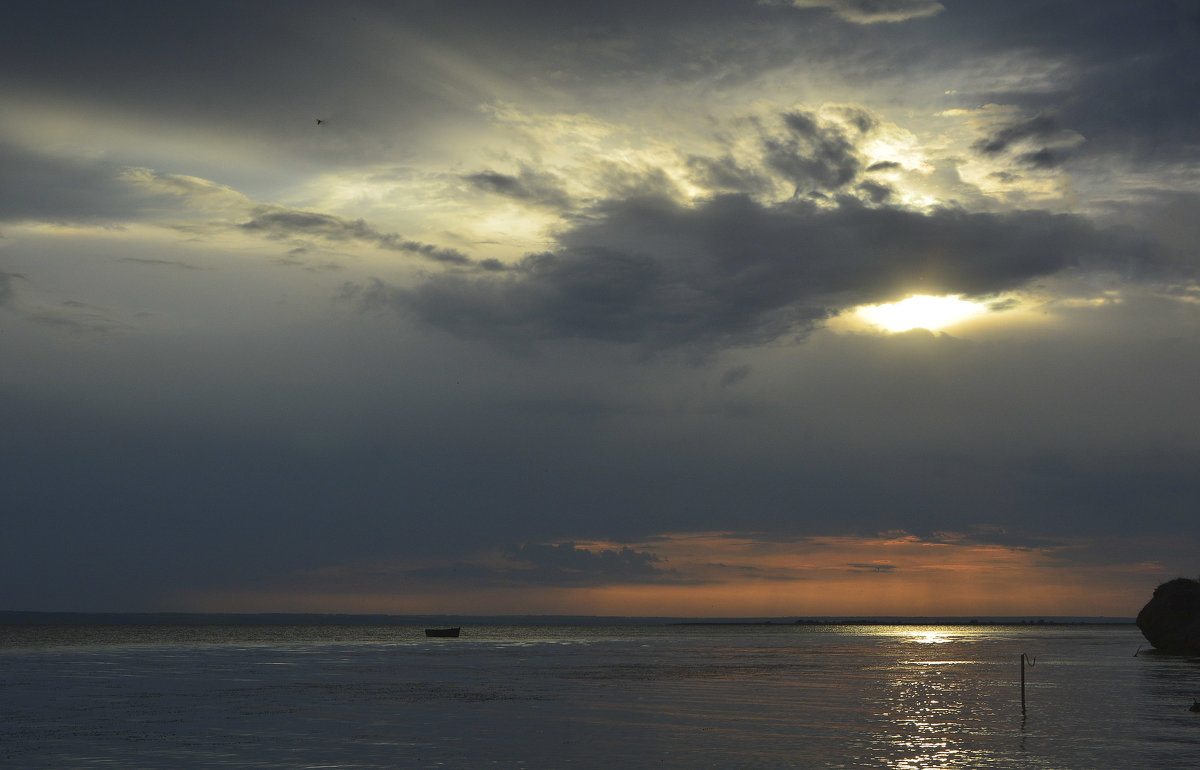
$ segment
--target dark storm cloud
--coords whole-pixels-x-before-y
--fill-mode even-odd
[[[1057,150],[1044,147],[1037,150],[1018,155],[1017,160],[1024,165],[1037,169],[1051,169],[1059,167],[1069,158],[1071,153],[1066,150]]]
[[[862,198],[874,204],[884,204],[896,193],[890,186],[882,183],[867,180],[858,184],[855,189]]]
[[[939,38],[950,47],[930,57],[980,55],[1046,62],[1045,76],[1022,88],[1022,81],[998,79],[991,82],[1007,84],[957,94],[965,107],[986,103],[1017,105],[1026,111],[1025,131],[1049,128],[1041,114],[1053,110],[1055,123],[1088,139],[1078,152],[1092,157],[1112,154],[1138,161],[1168,161],[1200,156],[1200,138],[1194,128],[1200,120],[1200,101],[1184,95],[1200,92],[1200,12],[1194,3],[1154,0],[1141,3],[1017,0],[1003,3],[951,3],[937,21]],[[993,134],[980,141],[986,144],[1005,137]]]
[[[766,163],[793,184],[797,195],[817,191],[834,192],[843,188],[857,177],[861,164],[851,140],[840,128],[822,121],[813,113],[796,109],[781,116],[788,132],[782,137],[764,137]]]
[[[695,183],[713,192],[754,193],[764,192],[770,189],[770,181],[755,169],[747,168],[740,164],[729,154],[716,158],[700,156],[692,156],[688,158],[687,165],[691,177]]]
[[[353,9],[321,3],[245,3],[54,2],[12,8],[0,37],[0,69],[8,82],[32,89],[96,99],[138,112],[164,107],[197,124],[269,132],[274,141],[313,147],[312,117],[331,108],[345,113],[337,129],[365,139],[370,128],[388,124],[391,137],[450,115],[462,120],[480,103],[496,97],[452,71],[432,71],[419,43],[427,40],[447,52],[486,53],[488,74],[547,87],[568,83],[580,88],[648,75],[680,82],[708,79],[730,86],[783,67],[825,62],[852,79],[918,82],[930,73],[951,72],[972,61],[1003,69],[1004,59],[1045,61],[1051,80],[1026,86],[1020,78],[981,78],[955,97],[966,108],[989,102],[1021,106],[1030,117],[1053,108],[1062,126],[1088,137],[1087,152],[1131,152],[1168,159],[1184,150],[1195,156],[1200,103],[1184,96],[1200,90],[1200,17],[1193,4],[1163,0],[1136,3],[1022,0],[1001,3],[935,2],[928,0],[826,0],[569,4],[539,0],[504,3],[458,0],[425,4],[357,3]],[[389,139],[377,135],[357,146],[325,131],[319,138],[323,152],[334,154],[396,149]],[[291,115],[297,131],[278,131]],[[284,77],[300,86],[280,89]]]
[[[471,258],[454,249],[443,248],[405,238],[397,234],[380,232],[362,219],[353,220],[325,213],[304,211],[276,206],[258,206],[248,221],[238,224],[241,229],[279,239],[302,237],[318,237],[333,241],[355,241],[372,245],[383,249],[414,254],[442,263],[457,266],[467,266],[475,264]]]
[[[893,208],[869,208],[850,200],[833,210],[798,202],[769,206],[731,194],[691,208],[661,199],[612,202],[603,209],[603,216],[562,235],[560,250],[528,256],[503,277],[435,276],[414,288],[390,287],[380,282],[350,288],[360,301],[392,307],[459,334],[517,344],[542,339],[580,338],[628,344],[652,351],[683,347],[701,350],[724,346],[763,343],[803,331],[842,307],[890,299],[904,291],[985,295],[1017,287],[1032,279],[1076,267],[1157,270],[1165,255],[1161,247],[1126,234],[1100,230],[1083,218],[1032,211],[992,214],[943,209],[926,214]]]

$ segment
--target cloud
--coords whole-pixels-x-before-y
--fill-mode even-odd
[[[641,551],[625,546],[615,548],[598,545],[587,547],[570,541],[556,544],[528,543],[504,547],[499,560],[486,557],[441,565],[383,571],[385,578],[393,583],[399,579],[415,580],[431,584],[486,584],[510,586],[569,587],[593,587],[615,585],[680,583],[685,579],[675,570],[659,566],[664,560],[651,551]],[[351,570],[359,581],[371,575],[360,570]]]
[[[791,0],[791,4],[798,8],[827,8],[843,20],[860,24],[870,24],[884,22],[900,22],[933,16],[944,10],[942,3],[931,0]]]
[[[741,164],[729,154],[716,158],[694,155],[688,158],[687,167],[692,179],[695,183],[712,192],[730,192],[751,194],[768,192],[771,187],[770,181],[756,169],[748,168]]]
[[[721,378],[720,382],[723,387],[730,387],[745,380],[750,376],[752,369],[749,365],[738,365],[740,366],[731,367],[725,371]]]
[[[1044,140],[1054,135],[1060,130],[1056,122],[1050,115],[1041,114],[1032,118],[1007,125],[993,132],[988,138],[980,140],[973,145],[974,149],[985,154],[994,155],[1007,150],[1016,142],[1028,139]]]
[[[726,194],[692,207],[659,198],[609,202],[591,219],[560,235],[561,249],[528,256],[498,277],[436,275],[413,287],[391,286],[379,281],[347,286],[346,293],[371,306],[387,306],[454,333],[518,345],[548,339],[583,339],[630,345],[652,352],[685,347],[697,351],[765,343],[806,331],[842,307],[887,300],[909,291],[982,296],[1018,287],[1031,280],[1073,268],[1162,270],[1166,255],[1161,247],[1126,233],[1102,230],[1082,217],[1027,211],[998,214],[939,209],[924,213],[889,207],[869,208],[851,199],[832,209],[805,202],[760,204],[746,196]]]
[[[13,287],[14,279],[22,279],[21,274],[9,273],[0,270],[0,308],[10,303],[14,297],[14,291]]]
[[[652,552],[635,550],[629,547],[588,549],[579,547],[573,542],[554,544],[529,543],[509,548],[504,555],[521,566],[521,572],[527,580],[541,584],[593,584],[659,582],[678,579],[678,572],[656,566],[663,560]]]
[[[895,190],[888,185],[870,180],[866,180],[858,184],[855,189],[862,198],[874,204],[883,204],[890,200],[895,194]]]
[[[415,254],[437,262],[454,266],[471,266],[476,264],[472,259],[458,250],[440,247],[405,238],[397,234],[381,232],[361,219],[352,220],[331,214],[306,211],[273,205],[259,205],[254,208],[250,219],[237,225],[244,231],[261,234],[271,238],[318,237],[332,241],[354,241],[370,244],[383,249]]]
[[[856,572],[863,572],[890,573],[897,569],[897,565],[886,563],[852,563],[846,565],[849,570]]]
[[[1117,540],[1131,523],[1160,540],[1137,546],[1139,564],[1194,539],[1197,459],[1194,399],[1200,291],[1186,280],[1200,235],[1194,190],[1199,50],[1195,10],[1180,2],[838,2],[456,2],[362,4],[354,14],[331,4],[216,6],[21,4],[2,34],[0,102],[0,308],[6,359],[3,453],[19,515],[1,517],[9,603],[146,603],[146,586],[235,583],[329,565],[384,565],[371,585],[394,597],[438,571],[461,579],[429,606],[449,608],[472,573],[481,585],[627,585],[662,591],[712,578],[657,534],[750,528],[781,541],[771,561],[718,550],[707,561],[778,582],[796,580],[791,606],[822,590],[804,556],[809,537],[903,528],[925,538],[902,560],[889,544],[839,550],[811,566],[864,587],[906,580],[938,549],[971,559],[989,539],[1014,558],[1047,560],[1047,538],[1098,532]],[[961,292],[996,309],[960,335],[872,336],[819,328],[833,311],[913,293]],[[318,270],[348,251],[339,276],[276,268],[270,257]],[[933,536],[982,522],[1004,527],[963,541]],[[385,312],[358,315],[325,300],[341,285],[344,299]],[[7,222],[84,223],[119,227],[8,226]],[[1094,219],[1004,207],[1100,212]],[[1018,601],[1002,569],[995,595]]]
[[[766,164],[784,176],[795,187],[795,194],[817,191],[835,192],[847,186],[858,176],[861,164],[851,140],[840,127],[822,120],[814,113],[803,110],[793,110],[782,115],[787,132],[783,137],[768,137],[764,139]]]
[[[0,221],[15,222],[19,221],[72,222],[106,220],[124,220],[144,214],[150,198],[121,179],[121,168],[107,162],[60,158],[38,153],[0,141],[0,167],[5,170],[0,176]]]
[[[117,165],[106,160],[48,155],[0,141],[0,166],[6,170],[0,178],[0,221],[31,221],[61,223],[93,223],[145,221],[182,212],[203,210],[212,213],[230,213],[244,209],[250,202],[246,196],[226,186],[192,176],[160,173],[146,168]]]
[[[1087,138],[1087,144],[1075,147],[1075,155],[1100,161],[1115,158],[1134,163],[1195,162],[1200,153],[1193,129],[1200,118],[1200,103],[1180,96],[1200,90],[1200,18],[1189,4],[1158,0],[1136,3],[1042,3],[1032,0],[956,7],[939,17],[940,40],[955,48],[954,59],[968,56],[994,61],[987,74],[957,91],[956,99],[964,103],[1012,105],[1033,116],[1012,127],[1015,132],[1032,131],[1031,139],[1052,128],[1044,113],[1053,109],[1053,123]],[[999,71],[1012,72],[1007,76],[996,76]]]
[[[103,336],[130,331],[131,325],[112,317],[111,311],[78,301],[66,301],[54,307],[41,309],[27,314],[27,319],[37,324],[67,331],[75,334]]]
[[[987,137],[978,140],[971,146],[975,151],[987,156],[998,156],[1018,150],[1015,159],[1024,166],[1040,169],[1055,168],[1063,164],[1084,140],[1079,134],[1062,128],[1054,117],[1044,112],[1031,118],[1011,122],[991,132]]]
[[[119,172],[121,180],[161,197],[177,199],[186,202],[191,209],[205,209],[210,211],[235,212],[242,211],[253,203],[247,196],[226,185],[219,184],[210,180],[190,175],[164,173],[141,167],[126,167]]]
[[[119,260],[120,262],[132,264],[151,266],[164,267],[187,270],[199,270],[202,268],[180,261],[159,259],[128,257],[124,257]]]
[[[479,189],[531,204],[559,209],[568,208],[571,204],[571,198],[555,175],[522,167],[518,175],[505,174],[493,171],[486,171],[468,175],[463,178]]]
[[[477,262],[456,249],[440,247],[378,230],[361,219],[350,219],[327,213],[304,211],[280,205],[258,203],[230,187],[190,175],[161,173],[144,167],[119,166],[102,161],[47,156],[0,141],[0,164],[6,172],[0,176],[0,221],[80,222],[119,223],[160,220],[168,216],[188,215],[193,222],[173,225],[182,231],[209,232],[226,229],[239,217],[250,217],[236,226],[242,231],[276,239],[318,237],[330,241],[355,241],[382,249],[412,254],[447,266],[495,269],[500,265],[490,259]]]
[[[1037,169],[1051,169],[1061,166],[1069,157],[1070,153],[1063,150],[1054,150],[1047,147],[1017,155],[1017,160],[1024,165]]]

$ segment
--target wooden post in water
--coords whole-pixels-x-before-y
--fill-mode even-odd
[[[1023,652],[1021,655],[1020,682],[1021,702],[1023,716],[1025,714],[1026,708],[1025,681],[1025,655]]]
[[[1025,668],[1027,659],[1030,667],[1035,666],[1036,659],[1028,656],[1022,652],[1021,657],[1020,684],[1021,688],[1021,704],[1023,717],[1026,712],[1025,677]]]

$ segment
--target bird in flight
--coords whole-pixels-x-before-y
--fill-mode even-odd
[[[316,125],[323,125],[325,121],[321,119],[316,119]]]

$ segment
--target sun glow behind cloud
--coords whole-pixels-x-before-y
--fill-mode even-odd
[[[858,317],[877,327],[889,332],[897,333],[919,328],[934,331],[951,326],[987,312],[987,305],[962,299],[960,295],[941,296],[913,295],[896,303],[863,306],[854,311]]]

